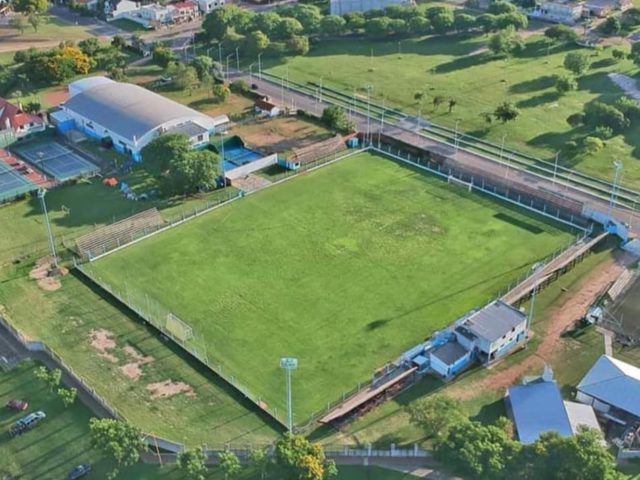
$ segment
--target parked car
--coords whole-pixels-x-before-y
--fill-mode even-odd
[[[69,473],[68,478],[68,480],[76,480],[81,478],[91,472],[92,468],[90,464],[81,464],[77,466]]]
[[[37,411],[32,413],[21,419],[16,422],[13,426],[10,431],[10,435],[13,436],[20,435],[28,430],[32,429],[44,419],[46,418],[45,413],[41,411]]]
[[[26,401],[17,399],[12,399],[14,400],[10,400],[6,405],[6,408],[16,411],[23,411],[27,410],[28,406],[28,404]]]

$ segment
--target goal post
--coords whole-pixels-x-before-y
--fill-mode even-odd
[[[165,328],[169,332],[177,339],[184,342],[193,338],[193,332],[192,328],[186,323],[170,312],[166,317]]]
[[[451,175],[450,174],[447,178],[447,182],[452,185],[461,187],[465,188],[468,192],[471,192],[473,188],[473,184],[457,178]]]

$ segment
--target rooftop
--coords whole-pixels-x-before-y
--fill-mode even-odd
[[[12,128],[12,130],[31,123],[43,124],[43,120],[38,116],[27,113],[22,110],[21,105],[14,104],[5,99],[0,97],[0,130]]]
[[[640,418],[640,368],[631,365],[606,355],[602,355],[577,386],[578,390],[588,395],[631,414]]]
[[[477,337],[481,337],[493,343],[517,326],[526,320],[526,315],[517,309],[502,301],[498,300],[478,311],[470,315],[462,324],[469,332]]]
[[[462,347],[459,343],[455,341],[451,341],[444,344],[434,349],[431,354],[440,360],[447,365],[451,365],[462,358],[467,355],[468,351]]]
[[[166,133],[178,134],[182,134],[186,135],[190,138],[206,133],[208,130],[200,125],[190,121],[185,123],[168,129]]]

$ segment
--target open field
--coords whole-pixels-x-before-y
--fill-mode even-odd
[[[17,30],[5,24],[0,25],[0,52],[11,52],[28,48],[32,46],[38,48],[56,46],[60,41],[69,40],[79,40],[91,36],[91,33],[87,27],[73,24],[62,19],[52,15],[48,15],[43,18],[37,32],[30,26],[22,34]]]
[[[176,348],[163,342],[154,331],[133,319],[124,311],[101,298],[99,294],[71,275],[63,278],[62,288],[54,292],[46,292],[38,287],[34,281],[27,278],[29,267],[7,267],[0,271],[3,287],[0,293],[0,302],[9,321],[31,338],[42,340],[57,353],[104,398],[123,415],[145,431],[191,445],[208,444],[212,446],[227,442],[242,444],[271,441],[278,432],[228,387],[212,375],[202,370]],[[184,387],[184,391],[164,398],[153,397],[159,390],[152,391],[154,384],[169,380]]]
[[[297,356],[301,362],[294,381],[297,422],[301,422],[359,382],[367,381],[376,369],[470,309],[486,303],[535,262],[571,240],[572,234],[521,212],[451,186],[385,158],[362,154],[247,198],[93,263],[94,269],[104,281],[140,299],[147,294],[194,327],[195,339],[206,342],[209,357],[223,364],[228,375],[233,375],[270,405],[284,411],[284,378],[277,362],[281,356]]]
[[[351,41],[323,41],[313,48],[309,55],[289,58],[285,62],[271,65],[270,72],[286,77],[287,68],[292,81],[321,83],[326,86],[339,88],[350,94],[356,89],[366,99],[365,84],[373,85],[372,97],[416,115],[421,110],[423,116],[453,128],[458,120],[460,130],[493,141],[499,145],[504,137],[507,146],[551,160],[571,140],[577,140],[590,132],[586,128],[572,129],[565,121],[569,115],[582,111],[584,105],[595,100],[611,102],[623,93],[605,76],[612,71],[635,76],[639,70],[628,60],[612,63],[609,49],[592,58],[591,69],[579,79],[579,90],[563,96],[557,94],[554,84],[554,75],[567,75],[562,63],[568,49],[552,48],[548,57],[536,36],[527,39],[527,49],[517,57],[506,59],[495,59],[483,51],[488,37],[442,36],[398,41],[372,41],[360,39]],[[569,158],[564,152],[559,158],[562,164],[608,180],[612,178],[611,162],[615,157],[624,160],[625,168],[623,183],[640,188],[640,128],[630,128],[624,135],[608,140],[605,149],[596,155]],[[493,110],[503,101],[513,101],[522,112],[516,122],[486,124],[480,114]],[[431,101],[437,95],[458,100],[454,110],[449,114],[446,103],[435,112]],[[415,91],[422,91],[427,95],[421,108],[414,99]]]

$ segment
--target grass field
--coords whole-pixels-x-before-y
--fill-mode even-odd
[[[562,150],[568,141],[576,140],[589,133],[587,129],[573,129],[565,122],[568,115],[582,111],[584,105],[595,100],[610,102],[623,93],[606,77],[611,71],[637,76],[638,69],[628,60],[612,64],[610,49],[592,58],[590,70],[579,79],[579,90],[560,97],[555,90],[554,75],[567,75],[562,65],[567,49],[553,49],[546,57],[546,48],[537,43],[540,37],[530,37],[525,53],[513,58],[495,59],[485,51],[487,37],[479,36],[474,37],[447,35],[440,37],[386,41],[355,40],[319,42],[308,55],[290,58],[283,62],[271,65],[270,71],[281,76],[288,74],[293,81],[320,83],[320,78],[326,86],[339,88],[348,93],[356,89],[366,97],[365,84],[373,85],[372,95],[380,104],[383,98],[386,104],[396,106],[414,115],[421,111],[423,116],[453,128],[458,120],[460,130],[491,140],[499,145],[504,137],[506,145],[547,159],[553,159],[557,151]],[[611,181],[612,175],[611,161],[615,158],[623,159],[625,166],[623,182],[640,188],[640,128],[629,128],[625,134],[607,141],[605,149],[596,155],[569,158],[563,152],[560,163]],[[516,121],[505,124],[495,122],[488,127],[480,114],[493,110],[503,101],[515,102],[522,114]],[[451,114],[445,104],[435,112],[431,101],[437,95],[458,100]],[[415,91],[423,91],[426,95],[421,110],[414,99]]]
[[[284,378],[277,362],[281,356],[296,356],[301,360],[294,382],[297,419],[299,423],[360,382],[369,380],[373,371],[473,307],[483,305],[538,260],[570,241],[573,234],[503,205],[451,186],[384,158],[361,154],[218,210],[185,225],[93,263],[95,270],[105,281],[141,299],[146,293],[192,325],[197,339],[204,338],[210,358],[223,362],[228,375],[234,375],[271,406],[283,412]]]

